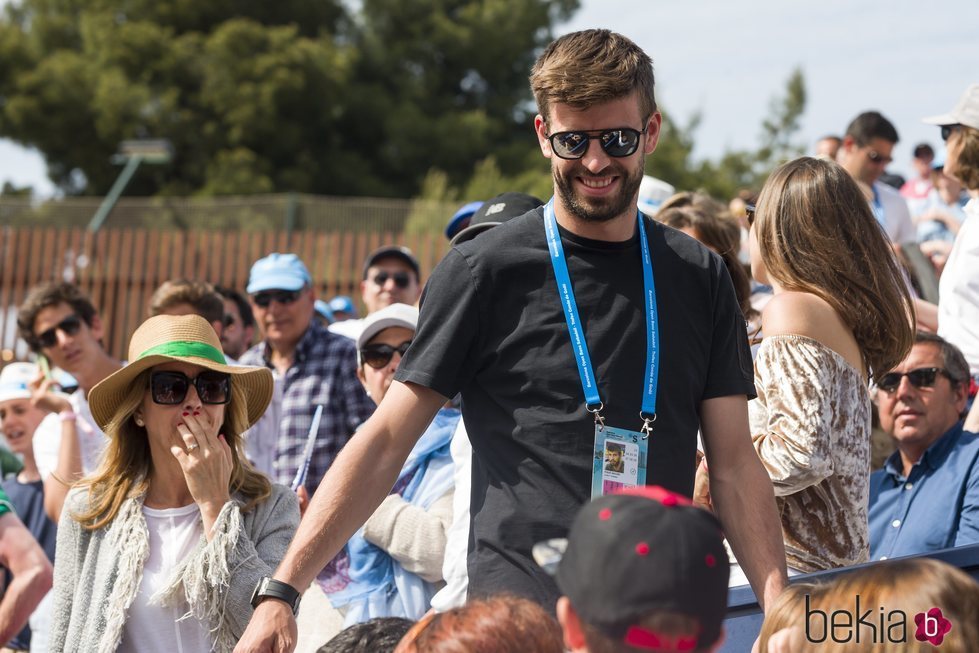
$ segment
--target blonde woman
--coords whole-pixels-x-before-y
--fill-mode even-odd
[[[251,615],[250,595],[258,580],[270,574],[280,560],[299,522],[296,496],[286,488],[272,485],[249,465],[242,454],[241,434],[262,415],[272,396],[272,375],[267,369],[227,366],[214,328],[199,316],[157,316],[144,322],[131,337],[129,365],[96,384],[88,396],[94,419],[111,439],[100,468],[69,495],[58,530],[51,651],[231,651]]]
[[[809,572],[865,562],[869,555],[868,520],[871,414],[868,380],[893,368],[909,352],[913,339],[912,303],[889,243],[854,180],[836,163],[805,157],[784,164],[772,173],[760,194],[756,211],[749,215],[751,267],[754,278],[773,287],[774,295],[762,313],[763,339],[754,362],[757,399],[749,403],[749,418],[755,449],[773,481],[790,573]]]

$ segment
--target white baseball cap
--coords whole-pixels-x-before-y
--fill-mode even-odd
[[[376,335],[383,330],[390,327],[403,327],[415,331],[417,327],[419,312],[416,307],[401,303],[395,303],[371,314],[364,320],[362,330],[357,340],[358,351]]]
[[[954,108],[945,114],[924,118],[923,123],[938,125],[953,125],[960,124],[979,130],[979,84],[975,83],[967,88]]]

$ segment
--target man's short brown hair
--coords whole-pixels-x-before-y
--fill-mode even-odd
[[[532,89],[539,111],[545,122],[549,119],[549,110],[552,103],[560,103],[581,109],[622,98],[637,90],[642,118],[646,120],[657,111],[654,90],[654,74],[651,58],[632,41],[621,35],[605,29],[591,29],[568,34],[557,39],[548,46],[533,67],[530,79]]]
[[[40,351],[41,347],[34,333],[34,324],[38,315],[43,309],[64,303],[70,306],[74,312],[90,327],[97,312],[95,307],[88,297],[75,285],[67,282],[48,282],[33,287],[28,293],[26,298],[18,308],[17,321],[19,334],[34,352]]]
[[[163,283],[153,294],[150,300],[149,313],[151,317],[164,313],[168,308],[180,304],[187,304],[193,308],[195,312],[209,322],[224,322],[224,304],[221,295],[217,293],[212,285],[208,283],[186,280],[171,280]]]

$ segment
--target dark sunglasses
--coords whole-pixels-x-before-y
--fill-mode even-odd
[[[262,291],[252,295],[252,301],[258,306],[262,308],[267,308],[273,300],[280,304],[287,305],[296,301],[302,293],[303,289],[293,291],[285,290],[276,290]]]
[[[950,138],[952,134],[958,131],[961,127],[961,125],[956,124],[954,125],[941,125],[941,136],[942,140],[946,142]]]
[[[410,275],[406,272],[401,272],[389,273],[385,271],[381,271],[374,276],[373,281],[377,286],[384,286],[388,279],[393,279],[395,284],[399,288],[404,289],[408,287],[411,281]]]
[[[213,371],[204,371],[193,379],[178,371],[158,371],[151,374],[150,384],[152,398],[155,403],[163,405],[175,405],[184,401],[191,385],[195,387],[200,401],[204,404],[227,404],[231,399],[230,374]]]
[[[937,375],[940,373],[954,381],[950,374],[944,368],[934,367],[918,368],[904,373],[892,372],[884,375],[877,383],[878,388],[888,393],[892,393],[897,390],[902,378],[906,376],[911,384],[916,388],[930,388],[935,384]]]
[[[884,163],[885,165],[889,164],[893,161],[892,157],[885,156],[874,150],[867,148],[867,155],[871,162],[876,163]]]
[[[403,357],[412,343],[410,340],[402,343],[396,347],[385,344],[373,344],[365,345],[360,351],[361,358],[363,362],[375,369],[380,369],[389,364],[392,359],[395,352],[399,353]]]
[[[745,209],[746,217],[749,228],[753,225],[755,218],[756,206],[753,204],[746,204]]]
[[[641,134],[646,132],[630,128],[615,128],[617,129],[571,131],[557,132],[548,136],[553,152],[559,157],[568,160],[574,160],[582,158],[588,150],[590,140],[597,139],[604,152],[609,156],[618,158],[630,156],[638,149]]]
[[[48,348],[55,346],[57,343],[57,331],[61,331],[68,336],[73,336],[77,334],[81,328],[82,322],[80,317],[73,314],[65,318],[60,322],[54,326],[44,331],[36,336],[37,340],[41,347]]]

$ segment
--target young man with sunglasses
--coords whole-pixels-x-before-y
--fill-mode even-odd
[[[899,366],[878,380],[876,394],[881,426],[896,442],[897,451],[888,458],[884,468],[871,474],[869,512],[870,558],[880,560],[979,542],[979,435],[963,430],[969,381],[969,368],[960,350],[939,336],[919,331],[910,353]]]
[[[365,260],[361,285],[362,299],[368,315],[394,304],[416,305],[421,294],[420,273],[420,265],[412,252],[407,248],[399,246],[383,246],[373,251]],[[329,330],[357,341],[364,323],[364,319],[348,319],[331,324]]]
[[[78,389],[66,400],[50,392],[54,384],[50,378],[40,379],[36,387],[37,405],[52,413],[41,423],[35,435],[34,449],[38,470],[44,481],[45,509],[50,518],[57,522],[70,484],[94,470],[108,440],[92,418],[87,399],[88,392],[99,382],[123,366],[106,352],[101,341],[104,334],[103,324],[92,302],[72,283],[52,282],[33,287],[18,310],[18,326],[20,335],[34,352],[48,360],[51,367],[57,367],[72,375],[78,383]]]
[[[720,258],[692,239],[638,214],[637,199],[646,159],[659,139],[661,118],[654,99],[652,62],[634,43],[605,29],[566,34],[545,49],[530,79],[540,113],[534,123],[542,153],[551,161],[555,197],[551,202],[452,248],[427,282],[418,331],[381,406],[344,449],[315,496],[274,580],[302,588],[384,499],[415,442],[446,399],[461,391],[463,411],[473,450],[471,525],[468,557],[470,598],[506,591],[531,598],[553,611],[559,592],[553,580],[537,566],[531,553],[534,543],[566,536],[573,515],[602,482],[601,458],[595,454],[606,438],[624,436],[645,463],[640,478],[637,465],[630,465],[632,485],[656,484],[689,497],[693,489],[698,428],[702,430],[716,479],[712,489],[723,526],[763,605],[769,604],[785,585],[785,559],[772,485],[750,442],[746,399],[755,395],[746,330],[729,276]],[[236,651],[292,650],[295,630],[288,607],[280,601],[261,601]]]
[[[246,291],[250,297],[254,317],[263,335],[263,340],[243,354],[239,362],[243,365],[264,366],[271,369],[277,382],[272,402],[263,420],[245,434],[249,456],[256,449],[270,450],[266,461],[256,461],[257,466],[268,473],[275,482],[290,486],[304,461],[304,451],[316,406],[323,406],[323,411],[303,491],[311,495],[339,451],[358,427],[373,413],[374,407],[356,378],[356,346],[351,340],[331,333],[313,317],[315,299],[311,277],[304,263],[294,254],[273,253],[252,265]]]
[[[893,148],[899,139],[897,131],[893,124],[877,111],[860,113],[848,126],[837,159],[840,164],[857,182],[866,195],[875,216],[895,246],[916,241],[916,232],[907,203],[898,191],[878,180],[892,160]]]

